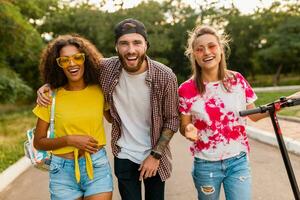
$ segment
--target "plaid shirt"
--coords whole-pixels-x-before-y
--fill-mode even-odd
[[[162,129],[169,129],[175,133],[178,129],[179,124],[178,111],[178,100],[177,87],[178,89],[177,78],[171,69],[158,62],[154,61],[147,57],[148,69],[145,81],[150,88],[150,101],[152,113],[151,118],[151,143],[152,149],[156,145],[161,135]],[[120,147],[116,145],[118,140],[121,136],[121,120],[113,103],[113,93],[115,88],[118,83],[122,67],[118,57],[113,57],[101,60],[99,71],[99,81],[103,91],[106,101],[110,106],[110,112],[113,118],[112,127],[112,138],[111,143],[114,156],[117,156],[118,152],[120,152]],[[159,175],[163,181],[170,177],[172,169],[170,159],[172,158],[169,146],[168,146],[163,153],[158,170]]]

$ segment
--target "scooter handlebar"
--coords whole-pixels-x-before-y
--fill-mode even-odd
[[[258,113],[262,113],[263,111],[262,107],[259,106],[259,107],[252,109],[247,110],[239,111],[240,116],[245,116]]]
[[[291,99],[292,101],[292,106],[300,105],[300,98],[294,98],[296,99]]]
[[[258,113],[263,113],[265,112],[273,106],[271,105],[275,103],[270,103],[272,104],[264,105],[260,106],[256,108],[247,110],[239,111],[240,116],[245,116]],[[300,98],[296,98],[294,99],[289,99],[282,102],[281,103],[281,107],[288,107],[293,106],[300,105]]]

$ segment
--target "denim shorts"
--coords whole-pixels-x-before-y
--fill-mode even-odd
[[[224,160],[216,161],[210,161],[194,157],[194,164],[192,174],[195,186],[197,190],[198,194],[198,199],[205,200],[218,200],[219,198],[221,186],[223,184],[224,191],[226,199],[235,200],[241,200],[239,199],[247,200],[251,200],[251,179],[249,163],[245,152],[242,152],[238,155]]]
[[[49,185],[51,200],[63,200],[76,199],[81,197],[85,197],[105,192],[111,192],[113,189],[113,184],[111,168],[104,147],[96,153],[91,155],[93,166],[94,179],[90,180],[87,174],[86,169],[86,161],[84,156],[78,159],[79,166],[80,170],[80,181],[78,184],[75,177],[75,171],[74,160],[66,159],[53,155],[50,167],[49,174],[50,182],[49,180]]]

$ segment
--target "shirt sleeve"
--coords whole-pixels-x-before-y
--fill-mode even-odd
[[[172,74],[172,78],[168,81],[165,91],[166,91],[164,94],[163,109],[163,113],[164,119],[163,128],[165,128],[169,129],[174,132],[177,132],[179,125],[178,105],[178,92],[177,94],[178,86],[177,79],[175,75],[176,74]]]
[[[178,94],[179,92],[179,111],[180,113],[185,115],[189,115],[190,113],[191,104],[188,103],[188,99],[181,95],[182,91],[179,87]]]
[[[50,123],[50,107],[52,106],[45,107],[37,105],[33,110],[32,112],[39,118],[48,123]]]
[[[191,79],[181,84],[178,90],[179,98],[179,112],[182,114],[186,115],[190,115],[191,110],[194,100],[195,102],[196,97],[198,94],[197,89],[194,85],[193,79],[192,81]]]
[[[253,89],[246,79],[239,73],[238,72],[238,76],[240,80],[240,82],[242,85],[242,87],[244,90],[246,98],[246,104],[248,105],[253,103],[257,100],[257,96],[254,91]]]

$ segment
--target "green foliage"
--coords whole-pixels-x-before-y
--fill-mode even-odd
[[[111,16],[104,12],[99,10],[92,6],[86,4],[82,4],[75,7],[68,7],[66,6],[56,11],[45,16],[45,23],[38,28],[41,33],[46,32],[53,33],[53,37],[63,34],[76,33],[85,37],[92,41],[103,55],[109,56],[114,49],[113,44],[113,24],[110,18]]]
[[[19,74],[27,84],[35,89],[40,85],[38,70],[38,61],[40,53],[44,45],[40,35],[49,34],[53,37],[68,33],[78,33],[92,41],[105,57],[116,55],[114,44],[114,27],[119,21],[130,17],[139,19],[145,24],[149,34],[150,47],[147,53],[151,57],[171,67],[176,74],[180,83],[188,78],[191,73],[189,61],[184,55],[188,36],[187,31],[192,30],[197,24],[209,24],[228,33],[232,39],[231,45],[231,53],[228,59],[228,67],[254,79],[257,74],[276,73],[277,77],[282,73],[286,74],[290,73],[299,74],[300,67],[299,43],[299,15],[300,5],[286,0],[280,1],[274,1],[271,7],[257,9],[255,13],[244,15],[233,5],[228,8],[220,7],[220,2],[216,0],[210,1],[206,0],[195,2],[193,9],[182,0],[166,0],[161,2],[155,1],[144,1],[137,6],[129,9],[122,8],[123,1],[113,2],[120,8],[111,13],[101,9],[106,1],[102,0],[97,4],[91,4],[89,0],[80,1],[62,0],[10,0],[8,1],[0,1],[0,22],[2,26],[0,30],[0,38],[6,38],[0,41],[0,63],[4,64]],[[279,85],[285,82],[280,79]]]
[[[39,55],[43,46],[43,43],[40,35],[32,25],[22,16],[18,7],[10,3],[5,1],[0,1],[0,22],[1,26],[0,33],[0,38],[6,38],[0,40],[0,45],[1,53],[0,51],[1,64],[5,63],[5,65],[10,67],[13,70],[20,74],[22,79],[31,86],[36,88],[40,83],[38,77],[39,77],[38,66]]]
[[[268,66],[264,68],[263,72],[276,72],[276,67],[280,65],[284,65],[282,72],[284,73],[294,71],[300,72],[299,68],[298,63],[300,63],[300,39],[299,35],[300,31],[300,16],[289,16],[285,21],[281,23],[271,32],[265,36],[266,43],[263,48],[256,53],[257,62],[263,63],[264,62],[268,62]]]
[[[6,103],[10,102],[12,103],[16,101],[17,100],[25,100],[32,96],[32,89],[27,85],[24,82],[15,72],[7,68],[2,67],[2,69],[0,65],[0,103]]]
[[[228,13],[228,24],[225,28],[225,32],[230,35],[231,41],[230,46],[231,50],[230,54],[230,58],[228,62],[228,66],[229,68],[240,72],[246,76],[254,73],[253,66],[250,59],[257,48],[259,39],[259,32],[257,31],[259,28],[255,20],[250,16],[241,16],[239,12],[233,15]]]
[[[19,9],[21,14],[27,18],[28,19],[40,19],[45,16],[45,13],[52,12],[56,10],[58,5],[58,0],[11,0],[12,4],[16,5]]]
[[[259,43],[250,59],[254,67],[255,73],[274,73],[273,81],[273,85],[280,85],[282,81],[278,82],[281,79],[280,74],[292,73],[299,74],[299,30],[300,32],[299,13],[300,5],[296,3],[292,3],[287,1],[275,1],[271,7],[258,10],[253,16],[259,26]]]

